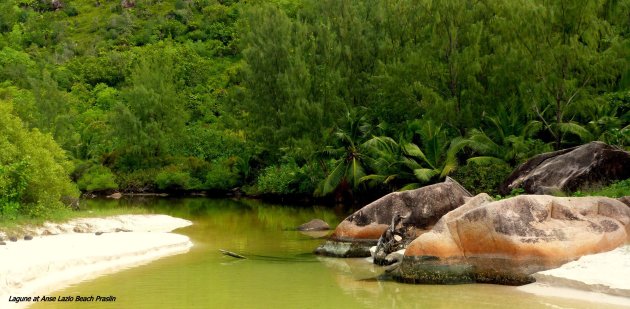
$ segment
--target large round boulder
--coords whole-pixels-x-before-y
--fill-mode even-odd
[[[522,188],[526,193],[539,194],[550,194],[557,191],[571,192],[608,184],[616,179],[625,179],[630,177],[630,152],[599,142],[592,142],[581,146],[538,155],[529,160],[517,168],[500,186],[499,192],[504,195],[508,194],[514,189]]]
[[[315,250],[315,254],[340,257],[366,257],[371,255],[369,248],[376,245],[383,233],[388,229],[395,215],[406,217],[402,223],[409,242],[417,236],[428,230],[445,214],[463,204],[466,198],[472,195],[458,183],[450,178],[443,182],[413,190],[391,193],[367,205],[354,213],[341,222],[327,241]]]
[[[464,205],[444,216],[431,231],[420,236],[410,243],[399,266],[391,273],[397,280],[418,283],[454,283],[475,282],[509,284],[522,284],[534,281],[530,275],[538,271],[554,268],[585,255],[612,250],[625,243],[630,232],[630,208],[618,200],[604,197],[557,197],[542,195],[524,195],[493,202],[486,194],[480,194]]]

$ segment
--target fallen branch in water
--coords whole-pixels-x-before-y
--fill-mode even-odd
[[[230,251],[222,249],[219,249],[219,251],[225,255],[230,256],[236,258],[242,259],[246,259],[246,257]]]

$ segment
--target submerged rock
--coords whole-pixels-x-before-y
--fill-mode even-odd
[[[299,231],[322,231],[329,230],[330,226],[324,221],[320,219],[314,219],[297,227],[298,232]]]
[[[32,240],[33,238],[33,236],[29,235],[25,235],[24,238],[24,240]]]
[[[391,193],[375,201],[355,212],[340,223],[327,241],[315,250],[315,254],[340,257],[367,257],[371,255],[369,249],[377,244],[378,240],[391,224],[393,218],[396,214],[407,218],[402,223],[402,227],[405,231],[402,241],[409,242],[419,235],[429,229],[445,214],[461,205],[465,202],[464,198],[472,195],[458,183],[451,178],[447,178],[445,182],[427,186],[413,190]]]
[[[122,198],[123,194],[119,192],[115,192],[110,195],[106,196],[107,198],[118,199]]]
[[[453,283],[476,282],[516,285],[532,282],[531,274],[541,270],[553,268],[588,254],[609,251],[625,243],[630,233],[630,208],[615,199],[603,197],[557,197],[537,195],[524,195],[494,202],[485,194],[480,194],[464,205],[444,216],[431,231],[420,236],[410,243],[398,268],[392,271],[392,276],[399,281],[419,283]]]
[[[630,177],[630,152],[599,142],[592,142],[581,146],[538,155],[529,160],[517,168],[499,188],[500,193],[505,195],[510,193],[513,189],[522,188],[526,193],[541,194],[548,194],[559,191],[568,192],[585,189],[594,186],[606,185],[617,179],[625,179]]]
[[[299,231],[301,234],[312,238],[323,238],[328,236],[329,232],[330,231]]]

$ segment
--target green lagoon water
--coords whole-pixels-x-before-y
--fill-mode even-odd
[[[567,299],[534,296],[506,286],[474,284],[441,286],[433,285],[411,285],[376,279],[382,270],[363,259],[342,259],[317,257],[310,252],[323,241],[291,229],[313,218],[322,218],[334,226],[343,218],[325,207],[271,205],[249,200],[192,198],[188,199],[144,199],[113,201],[89,201],[89,207],[143,207],[154,213],[163,213],[192,220],[194,225],[175,231],[189,236],[195,245],[188,253],[165,258],[147,264],[76,284],[55,292],[50,296],[116,296],[114,303],[38,303],[30,308],[511,308],[613,308],[613,306]],[[218,249],[225,249],[246,255],[249,259],[237,259],[222,255]]]

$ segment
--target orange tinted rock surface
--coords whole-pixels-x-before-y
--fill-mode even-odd
[[[630,209],[618,200],[604,197],[556,197],[540,195],[524,195],[499,201],[492,202],[482,194],[472,199],[475,203],[470,202],[444,216],[436,225],[433,230],[420,236],[410,243],[405,253],[403,261],[406,272],[400,276],[409,279],[414,279],[414,268],[421,269],[427,268],[417,258],[433,257],[432,265],[461,265],[472,266],[471,279],[476,277],[475,271],[480,272],[487,279],[489,272],[497,276],[528,275],[532,272],[547,268],[555,267],[584,255],[612,250],[625,243],[630,232]],[[497,261],[501,261],[510,266],[502,269]],[[491,278],[480,282],[493,282]]]

